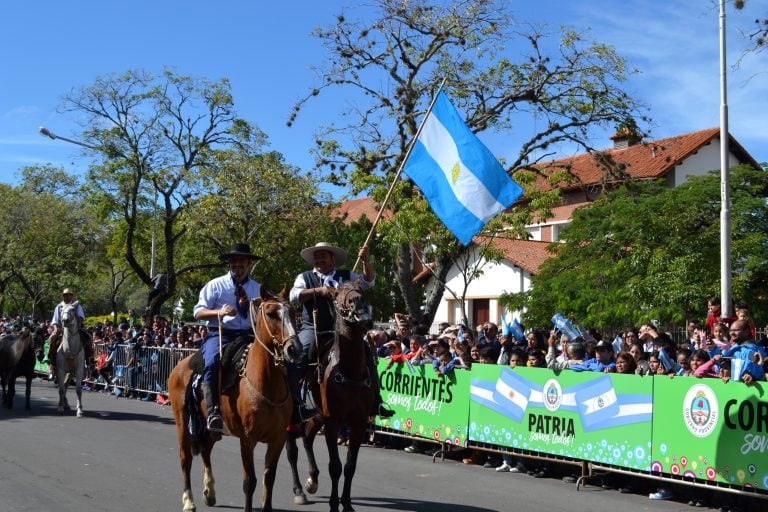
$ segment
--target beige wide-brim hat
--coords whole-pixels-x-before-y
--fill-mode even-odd
[[[72,289],[66,288],[62,291],[62,295],[74,295],[74,291]]]
[[[347,252],[340,248],[329,244],[325,242],[320,242],[315,245],[304,249],[300,252],[300,256],[309,264],[314,265],[314,252],[321,250],[326,251],[334,255],[334,262],[336,266],[341,266],[347,260]]]

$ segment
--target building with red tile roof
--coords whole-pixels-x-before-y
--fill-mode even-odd
[[[720,128],[711,128],[652,141],[644,141],[637,135],[627,132],[614,134],[612,148],[536,164],[543,176],[537,181],[540,187],[559,187],[562,192],[562,203],[552,209],[552,217],[542,221],[538,219],[526,229],[531,237],[527,241],[500,236],[493,239],[491,244],[504,255],[502,262],[482,262],[482,276],[471,281],[465,292],[463,276],[458,268],[451,268],[446,279],[446,286],[464,299],[470,324],[477,325],[486,321],[498,323],[502,313],[498,304],[498,297],[504,293],[526,291],[531,287],[531,275],[536,275],[541,265],[551,254],[547,249],[548,244],[558,240],[560,231],[569,223],[575,209],[587,206],[601,194],[627,180],[665,180],[670,187],[679,185],[691,176],[703,175],[720,167]],[[461,320],[461,305],[447,289],[435,317],[435,322],[445,321],[455,323]],[[729,140],[729,166],[747,164],[760,167],[751,155],[731,136]],[[568,178],[553,184],[543,177],[565,172]],[[352,212],[366,212],[364,208],[351,204],[345,211]],[[430,273],[424,269],[415,279],[426,278]],[[482,243],[486,238],[478,237],[475,241]],[[472,258],[479,257],[476,250]]]

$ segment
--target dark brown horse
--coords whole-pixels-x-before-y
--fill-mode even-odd
[[[33,337],[28,327],[24,327],[19,334],[4,334],[0,339],[0,384],[2,388],[2,401],[4,408],[12,409],[15,392],[15,381],[20,375],[26,378],[25,410],[31,410],[31,383],[34,378],[35,354],[36,347],[33,341]]]
[[[317,491],[318,471],[313,450],[313,441],[321,425],[325,428],[324,435],[329,455],[329,471],[332,487],[329,503],[331,512],[337,512],[341,502],[344,512],[354,512],[351,501],[351,485],[356,469],[359,449],[367,432],[371,407],[374,398],[371,378],[366,365],[365,335],[370,321],[370,314],[363,298],[359,284],[348,282],[338,286],[335,299],[336,318],[334,338],[325,346],[319,347],[319,360],[325,367],[320,380],[313,393],[321,411],[322,421],[311,421],[303,426],[302,436],[310,468],[310,475],[306,483],[306,491],[312,494]],[[296,437],[290,435],[285,449],[292,469],[296,504],[307,503],[298,475]],[[343,470],[337,443],[338,434],[342,426],[348,426],[348,444],[346,460],[343,467],[344,481],[341,497],[339,497],[338,485]]]
[[[286,428],[292,412],[292,400],[287,381],[285,363],[296,361],[302,352],[293,322],[293,310],[285,298],[285,289],[279,296],[270,294],[262,285],[260,299],[251,303],[250,312],[255,340],[248,352],[243,371],[235,385],[223,390],[221,398],[221,410],[226,431],[239,438],[244,478],[243,487],[245,498],[244,511],[250,512],[257,480],[254,467],[253,452],[257,442],[267,444],[264,465],[261,503],[263,512],[272,511],[272,492],[278,461],[287,436]],[[211,450],[220,436],[213,436],[204,430],[202,440],[194,440],[187,429],[190,413],[185,404],[189,382],[194,373],[190,364],[191,356],[179,362],[168,379],[169,394],[176,423],[184,488],[182,499],[184,511],[196,511],[191,489],[190,472],[194,453],[201,453],[204,470],[204,493],[206,505],[213,506],[216,502],[211,463]],[[198,409],[206,410],[203,404]]]

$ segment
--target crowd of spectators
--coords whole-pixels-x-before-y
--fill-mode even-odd
[[[399,313],[395,315],[394,329],[375,329],[368,332],[369,341],[375,346],[377,357],[386,359],[388,368],[394,365],[430,365],[438,377],[471,368],[473,364],[495,364],[512,367],[539,367],[557,370],[586,371],[674,377],[710,378],[739,381],[747,385],[766,380],[768,326],[759,337],[746,305],[737,304],[734,317],[722,317],[717,296],[708,300],[708,311],[705,321],[688,321],[685,339],[677,341],[650,322],[637,327],[631,325],[611,337],[597,331],[581,329],[578,338],[556,329],[514,329],[504,321],[501,329],[494,322],[484,322],[473,329],[465,325],[440,322],[436,333],[430,334],[428,326]],[[91,381],[103,390],[117,393],[116,378],[118,348],[124,352],[121,361],[126,396],[155,401],[166,378],[159,369],[169,373],[176,361],[161,361],[160,357],[178,357],[179,350],[169,350],[166,356],[157,356],[165,351],[153,350],[149,356],[147,348],[197,349],[208,332],[205,325],[172,323],[159,315],[148,321],[130,310],[115,323],[108,321],[87,328],[95,348],[95,359],[91,365]],[[546,463],[526,461],[513,455],[469,451],[463,459],[465,463],[482,465],[500,472],[527,473],[538,478],[549,476],[551,467]],[[24,326],[29,326],[39,335],[50,336],[50,321],[31,322],[18,318],[1,318],[0,335],[19,332]],[[423,441],[415,440],[405,447],[406,452],[434,454],[439,448]],[[142,375],[155,382],[156,392],[136,392],[137,381]],[[667,489],[658,489],[650,498],[665,499],[671,497]]]
[[[733,318],[721,316],[719,299],[713,296],[708,303],[708,313],[705,322],[692,321],[688,323],[685,339],[676,341],[670,335],[649,322],[638,327],[630,326],[610,338],[595,330],[579,330],[580,335],[574,338],[556,329],[517,332],[504,322],[501,330],[494,322],[484,322],[475,329],[462,325],[439,324],[438,332],[430,335],[426,326],[412,323],[405,315],[397,314],[395,328],[388,331],[375,330],[368,333],[377,348],[377,355],[388,360],[388,368],[396,364],[431,365],[438,376],[469,368],[476,363],[549,368],[555,370],[585,371],[674,377],[709,378],[739,381],[746,385],[766,380],[768,329],[759,337],[746,305],[738,304]],[[495,453],[469,452],[463,460],[467,464],[481,464],[498,472],[527,473],[538,478],[549,476],[550,469],[547,463],[525,461],[512,455],[505,455],[497,461]],[[435,454],[426,442],[415,441],[404,448],[406,452]],[[651,499],[670,499],[671,493],[664,487],[650,494]]]
[[[161,389],[165,389],[165,382],[170,371],[184,351],[159,349],[197,349],[207,334],[207,326],[200,324],[185,324],[169,322],[165,317],[159,316],[149,319],[139,317],[131,308],[125,316],[120,316],[116,323],[109,320],[85,328],[93,346],[93,360],[88,361],[86,389],[89,385],[96,390],[112,392],[119,396],[148,400],[163,401],[163,397],[157,399]],[[0,319],[0,335],[19,332],[24,326],[29,326],[41,340],[49,339],[53,331],[50,320],[33,321],[20,318],[5,318]],[[50,365],[54,361],[53,354],[41,354],[41,359],[46,357]],[[48,379],[53,381],[55,373],[49,365]]]

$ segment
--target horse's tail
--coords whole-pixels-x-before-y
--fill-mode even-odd
[[[191,446],[193,455],[199,455],[203,444],[207,441],[208,435],[207,427],[203,419],[198,392],[201,375],[197,374],[193,374],[187,386],[185,395],[184,416],[184,421],[187,431],[191,439]]]

